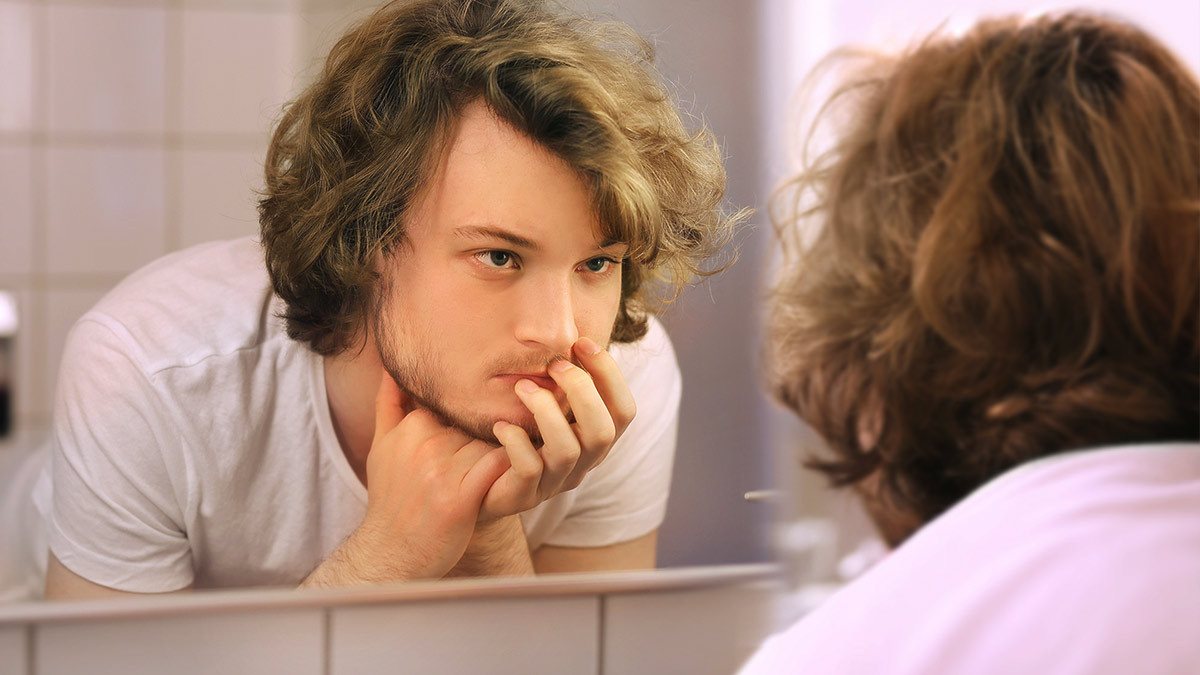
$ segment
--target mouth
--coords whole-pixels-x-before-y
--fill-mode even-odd
[[[496,379],[506,382],[510,387],[520,380],[525,379],[532,381],[540,387],[548,390],[557,395],[562,390],[557,384],[548,374],[544,373],[506,373],[495,376]]]

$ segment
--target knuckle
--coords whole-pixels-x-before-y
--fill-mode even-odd
[[[627,424],[635,418],[637,413],[637,407],[635,402],[631,398],[618,406],[617,415]]]
[[[542,472],[541,467],[531,464],[527,465],[517,466],[512,467],[515,475],[524,482],[529,482],[537,480],[541,476]]]
[[[595,430],[593,438],[594,438],[593,447],[600,448],[606,448],[614,443],[616,439],[616,430],[615,423],[611,420],[606,420],[606,423],[599,429]]]
[[[579,387],[591,383],[593,378],[585,371],[577,367],[572,366],[572,368],[563,373],[560,377],[564,380],[564,383],[573,387]]]
[[[573,467],[577,462],[581,454],[581,448],[577,445],[572,445],[546,451],[545,455],[545,463],[547,467],[554,471],[561,471]]]

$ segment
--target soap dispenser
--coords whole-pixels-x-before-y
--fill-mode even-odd
[[[12,430],[13,404],[11,382],[14,376],[15,366],[14,362],[13,345],[18,326],[16,302],[13,293],[0,290],[0,438],[7,437]]]

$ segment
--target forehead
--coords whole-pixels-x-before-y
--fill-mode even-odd
[[[421,196],[414,205],[409,233],[448,238],[461,228],[499,228],[544,246],[595,247],[602,237],[591,203],[588,185],[568,163],[499,118],[481,103],[474,103],[464,109]]]

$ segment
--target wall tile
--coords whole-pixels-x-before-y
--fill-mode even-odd
[[[263,150],[212,150],[186,149],[182,151],[182,178],[180,206],[181,245],[186,246],[206,241],[258,234],[258,220],[256,207],[257,193],[263,183]]]
[[[330,625],[330,675],[347,675],[388,672],[487,675],[588,674],[595,672],[598,655],[598,599],[594,597],[528,598],[468,600],[332,609]]]
[[[32,148],[27,143],[9,146],[0,146],[0,280],[9,277],[29,274],[32,270],[33,239]],[[0,95],[0,102],[6,97]],[[1,83],[4,75],[0,74]],[[0,15],[0,23],[4,17]]]
[[[96,304],[108,289],[104,288],[84,288],[72,290],[52,290],[43,293],[45,312],[45,333],[41,336],[42,362],[34,364],[30,386],[32,399],[30,414],[35,417],[48,420],[53,410],[54,393],[63,349],[70,329],[79,318]]]
[[[26,650],[26,628],[20,625],[0,627],[0,675],[28,675],[28,664]]]
[[[4,83],[3,94],[0,98],[0,130],[8,131],[29,130],[33,125],[33,93],[34,17],[35,7],[22,3],[0,2],[0,82]]]
[[[51,148],[48,152],[47,246],[48,270],[51,274],[120,273],[131,271],[165,252],[165,152],[159,149],[107,147]]]
[[[164,128],[165,111],[166,13],[163,9],[131,7],[92,7],[69,5],[51,5],[49,9],[48,60],[48,111],[50,132],[161,132]]]
[[[320,675],[323,671],[322,609],[249,612],[147,619],[39,625],[35,638],[36,664],[39,675],[90,673],[209,675],[213,673],[275,673],[291,675]]]
[[[692,675],[724,675],[735,672],[767,635],[770,627],[772,587],[766,584],[749,585],[681,591],[605,596],[603,675],[641,675],[645,673],[688,673]]]
[[[184,10],[183,26],[183,131],[189,133],[233,133],[266,135],[291,92],[297,57],[298,35],[298,19],[294,13],[257,11]]]

